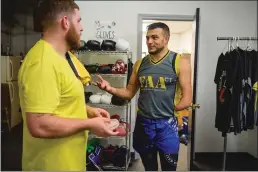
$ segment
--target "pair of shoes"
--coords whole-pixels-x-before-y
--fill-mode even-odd
[[[89,98],[89,102],[95,104],[101,104],[99,103],[104,104],[109,104],[107,105],[111,104],[112,95],[108,93],[103,93],[105,94],[99,93],[95,93],[97,94],[92,94]]]
[[[106,164],[111,163],[113,153],[116,152],[114,151],[120,147],[118,146],[109,145],[108,147],[104,148],[100,155],[100,160],[102,165]]]
[[[106,165],[114,164],[112,165],[122,167],[125,165],[126,161],[126,156],[128,152],[128,150],[126,146],[124,145],[119,147],[118,145],[114,146],[112,145],[107,146],[109,147],[103,148],[103,149],[100,155],[100,165],[104,167]]]
[[[114,132],[118,132],[118,135],[116,136],[126,136],[128,130],[129,132],[130,128],[130,125],[127,123],[121,120],[119,115],[115,114],[111,116],[111,122],[113,119],[114,126],[116,125],[114,124],[118,124],[114,121],[118,121],[119,123],[119,125],[115,127],[114,128],[113,130]]]
[[[128,150],[126,146],[124,145],[115,150],[112,156],[112,161],[114,166],[118,166],[121,167],[125,166],[126,162],[126,157]]]

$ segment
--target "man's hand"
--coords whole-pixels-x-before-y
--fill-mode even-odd
[[[94,83],[95,82],[92,82],[93,84],[99,87],[99,88],[108,92],[111,93],[112,89],[112,88],[109,83],[105,80],[99,75],[95,75],[97,76],[99,80]]]
[[[110,118],[110,114],[105,110],[104,109],[91,107],[87,105],[87,114],[89,118],[100,117],[104,117],[109,119]]]
[[[110,124],[110,119],[101,117],[94,117],[96,118],[88,119],[89,123],[90,121],[90,127],[89,125],[90,131],[90,132],[96,135],[101,137],[114,136],[118,134],[118,132],[111,131],[113,130],[109,128]]]

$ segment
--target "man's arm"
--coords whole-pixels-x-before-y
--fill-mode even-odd
[[[133,69],[133,71],[132,74],[131,74],[129,82],[126,88],[116,88],[112,87],[110,92],[108,93],[115,95],[124,99],[125,99],[129,100],[133,98],[137,92],[140,86],[139,81],[137,77],[136,71],[135,73]]]
[[[109,136],[116,135],[117,133],[110,130],[107,126],[107,125],[110,121],[111,120],[107,118],[97,117],[90,119],[78,119],[66,118],[53,115],[49,114],[37,113],[26,113],[27,123],[28,129],[30,133],[33,137],[40,138],[50,139],[67,137],[78,133],[85,130],[90,130],[95,134],[99,136]]]
[[[181,89],[182,93],[182,97],[180,101],[176,106],[175,104],[175,110],[179,111],[188,108],[190,105],[191,107],[192,99],[192,94],[191,77],[191,71],[190,58],[186,56],[182,55],[179,62],[179,82]]]
[[[86,104],[86,109],[88,118],[101,117],[110,118],[110,114],[105,110],[101,108],[92,107]]]
[[[40,138],[60,138],[70,136],[77,133],[87,129],[91,128],[91,124],[92,125],[90,120],[82,119],[74,119],[61,117],[49,114],[37,113],[26,113],[27,123],[28,129],[30,133],[33,137]]]
[[[138,68],[141,63],[141,60],[138,60],[135,64],[133,68],[132,74],[131,74],[129,82],[126,88],[115,88],[110,86],[108,82],[104,80],[101,76],[99,76],[97,77],[101,80],[99,81],[101,82],[97,81],[97,85],[102,89],[106,90],[108,92],[113,95],[115,95],[124,99],[130,100],[131,99],[134,97],[140,87],[140,85],[139,81],[137,77],[137,72]]]

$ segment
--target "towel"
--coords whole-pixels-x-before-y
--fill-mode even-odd
[[[69,51],[70,52],[66,53],[66,58],[71,67],[78,79],[80,79],[83,85],[87,85],[90,84],[91,78],[90,74],[89,73],[85,68],[84,66],[79,60],[76,56]]]
[[[255,94],[255,105],[254,103],[255,107],[255,113],[258,109],[258,106],[257,108],[258,102],[258,82],[254,83],[253,87],[253,91],[254,89],[256,93]]]

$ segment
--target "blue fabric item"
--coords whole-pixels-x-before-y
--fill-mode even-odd
[[[159,152],[167,154],[177,154],[179,151],[180,139],[179,141],[178,130],[177,121],[175,117],[167,118],[162,118],[156,119],[144,117],[138,114],[136,120],[136,122],[133,137],[133,146],[134,148],[137,152],[142,153],[150,151],[151,149],[156,148]]]

